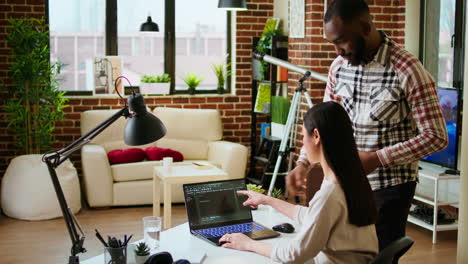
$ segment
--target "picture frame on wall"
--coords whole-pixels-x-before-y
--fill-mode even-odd
[[[289,29],[289,37],[292,38],[304,38],[305,36],[305,0],[290,0]]]
[[[94,95],[117,94],[116,88],[121,95],[123,93],[122,82],[118,83],[116,87],[114,87],[114,83],[117,77],[119,77],[122,73],[122,61],[121,57],[117,56],[106,56],[102,57],[95,57],[93,63]]]

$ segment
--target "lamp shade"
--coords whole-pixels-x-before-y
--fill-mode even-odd
[[[139,94],[134,94],[131,95],[128,100],[130,111],[134,114],[127,122],[124,132],[124,140],[126,144],[134,146],[135,145],[142,145],[150,143],[155,141],[163,137],[166,133],[166,128],[160,119],[148,112],[144,103],[143,97]]]
[[[142,24],[140,28],[140,31],[148,31],[159,32],[159,26],[155,23],[152,21],[151,16],[148,16],[147,19],[147,21]]]
[[[221,8],[231,10],[247,10],[246,1],[247,0],[219,0],[218,7],[219,8]]]

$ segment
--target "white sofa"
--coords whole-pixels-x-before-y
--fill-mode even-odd
[[[146,161],[131,163],[110,165],[107,156],[108,152],[117,149],[124,149],[136,147],[126,145],[123,141],[123,133],[126,120],[121,118],[81,149],[84,182],[87,200],[91,207],[135,205],[152,204],[152,179],[154,166],[162,166],[162,161]],[[158,107],[152,111],[163,122],[167,129],[167,135],[156,142],[138,147],[143,149],[152,146],[174,149],[184,154],[184,161],[190,161],[209,162],[224,170],[232,179],[245,177],[245,173],[248,152],[246,147],[237,143],[222,141],[222,124],[220,115],[217,110],[164,108]],[[81,133],[84,134],[112,115],[118,110],[91,110],[81,114]],[[172,191],[172,202],[184,202],[181,185],[174,185]]]

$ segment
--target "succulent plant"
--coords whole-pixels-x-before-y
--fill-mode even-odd
[[[140,242],[139,244],[138,242],[136,249],[134,250],[136,255],[139,256],[146,256],[150,254],[150,250],[148,246],[145,242]]]
[[[247,189],[250,190],[257,192],[262,194],[265,193],[265,189],[262,188],[262,185],[251,184],[247,184]]]
[[[271,194],[272,197],[276,198],[280,198],[280,196],[281,196],[283,192],[282,193],[282,189],[278,188],[274,188]]]

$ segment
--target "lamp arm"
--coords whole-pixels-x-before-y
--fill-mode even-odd
[[[127,106],[124,106],[123,108],[109,118],[87,133],[66,147],[60,150],[44,154],[42,160],[46,163],[59,203],[62,213],[64,217],[70,238],[72,242],[71,255],[69,258],[69,264],[79,264],[79,259],[77,254],[87,252],[83,245],[85,237],[77,220],[68,206],[62,189],[55,170],[58,166],[71,156],[71,154],[89,142],[122,116],[126,117],[130,117],[131,115]],[[77,232],[77,226],[79,228],[81,235]]]
[[[65,160],[69,158],[69,156],[77,150],[91,141],[95,137],[98,135],[123,115],[126,118],[130,117],[131,115],[128,109],[128,106],[124,106],[123,108],[94,128],[69,145],[62,149],[44,154],[43,161],[46,159],[54,160],[54,164],[55,168],[62,164]]]

